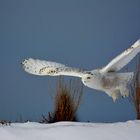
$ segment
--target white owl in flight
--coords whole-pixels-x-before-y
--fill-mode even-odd
[[[119,96],[119,94],[124,97],[129,95],[129,90],[128,85],[133,78],[134,73],[132,72],[119,73],[115,73],[118,71],[131,61],[140,51],[140,39],[137,41],[129,48],[115,58],[108,64],[104,67],[100,69],[90,70],[92,71],[87,71],[76,68],[69,67],[59,63],[48,61],[43,60],[35,59],[30,58],[23,61],[22,64],[25,71],[31,74],[37,75],[41,75],[43,76],[47,75],[52,76],[56,76],[63,75],[80,77],[84,85],[93,89],[104,91],[108,96],[112,97],[113,101],[115,101]]]

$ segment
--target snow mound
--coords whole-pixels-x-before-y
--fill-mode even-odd
[[[140,127],[140,121],[127,121],[129,122],[109,123],[86,123],[66,122],[62,122],[51,124],[42,124],[33,122],[23,123],[14,123],[8,126],[0,125],[0,140],[140,140],[140,131],[139,133]]]

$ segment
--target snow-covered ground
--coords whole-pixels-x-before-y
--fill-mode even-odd
[[[84,123],[66,122],[62,122],[51,124],[41,124],[33,122],[23,123],[15,123],[8,126],[0,125],[0,140],[140,140],[140,121],[126,121],[128,122],[118,123]]]

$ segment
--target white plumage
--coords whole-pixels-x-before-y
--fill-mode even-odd
[[[111,97],[112,97],[114,101],[119,97],[119,94],[124,97],[129,95],[128,85],[129,83],[133,78],[133,72],[121,73],[116,73],[116,71],[118,71],[131,61],[140,51],[140,40],[138,40],[129,48],[115,58],[108,64],[104,67],[103,68],[89,71],[85,71],[77,68],[68,67],[62,64],[54,62],[36,59],[32,59],[32,58],[27,59],[22,62],[24,70],[29,73],[31,74],[38,75],[45,75],[56,76],[63,75],[80,77],[84,85],[85,85],[91,88],[103,91]]]

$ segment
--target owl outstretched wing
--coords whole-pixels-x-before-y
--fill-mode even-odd
[[[54,76],[64,75],[71,76],[82,77],[84,75],[84,71],[77,68],[68,67],[62,64],[54,62],[42,60],[29,58],[30,59],[26,59],[22,62],[23,68],[25,71],[31,74],[38,75],[43,75],[41,76],[45,75]]]
[[[119,55],[111,61],[111,62],[101,69],[101,72],[105,73],[106,72],[112,72],[120,70],[122,68],[132,60],[140,51],[140,38],[139,40],[135,42],[132,46]]]

